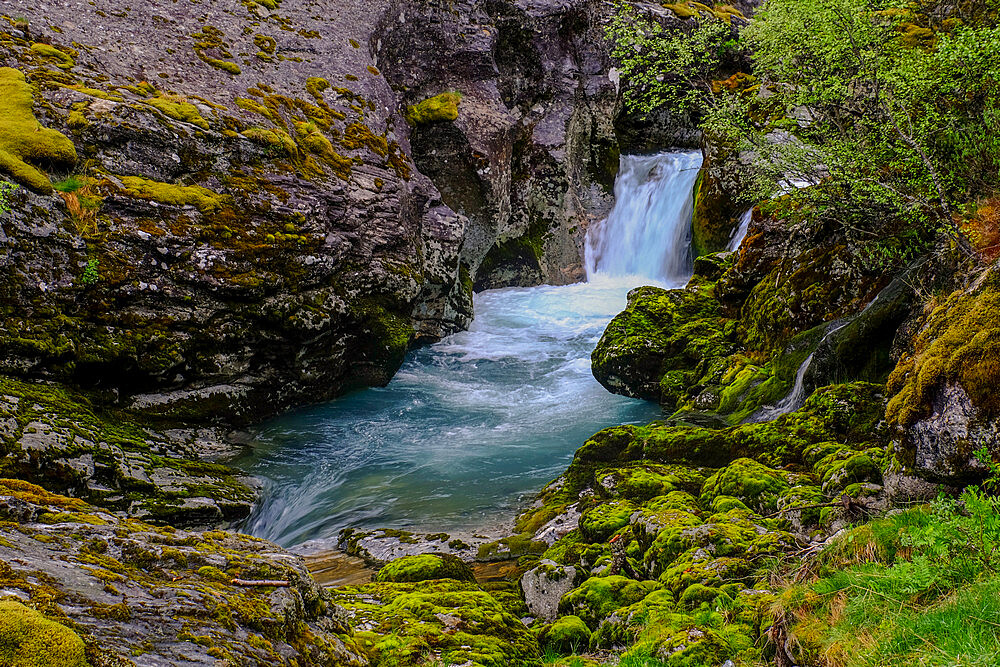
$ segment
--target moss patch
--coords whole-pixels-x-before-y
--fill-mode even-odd
[[[8,174],[17,182],[37,192],[48,194],[53,191],[49,177],[42,172],[41,168],[69,169],[76,163],[77,155],[74,145],[66,136],[57,131],[42,127],[34,116],[32,90],[21,71],[11,68],[0,68],[0,169]]]
[[[437,579],[453,579],[459,581],[474,582],[475,578],[471,569],[458,557],[448,554],[420,554],[399,558],[389,563],[379,570],[375,578],[378,582],[393,582],[397,583],[414,582]]]
[[[209,213],[220,209],[223,204],[222,196],[206,188],[199,186],[183,186],[155,181],[135,176],[122,176],[120,179],[131,195],[156,201],[160,203],[175,206],[193,206],[203,213]]]
[[[412,125],[419,125],[438,122],[448,122],[456,120],[458,116],[458,106],[462,98],[461,94],[454,92],[446,92],[427,99],[415,105],[408,106],[405,115],[406,120]]]
[[[21,667],[87,667],[84,642],[75,632],[65,626],[45,618],[42,614],[19,603],[10,601],[0,601],[0,664]]]

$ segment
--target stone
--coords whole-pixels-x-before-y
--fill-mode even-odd
[[[554,621],[558,615],[559,600],[573,588],[577,572],[573,566],[562,566],[551,560],[543,559],[538,566],[524,573],[521,578],[520,583],[524,598],[530,612],[536,617],[546,621]]]

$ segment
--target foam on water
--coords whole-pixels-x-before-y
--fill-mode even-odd
[[[590,355],[609,320],[625,307],[627,290],[644,283],[678,287],[688,278],[691,189],[700,155],[675,153],[640,157],[622,156],[622,173],[628,186],[616,185],[616,208],[593,237],[589,282],[574,285],[492,290],[475,295],[475,319],[470,329],[412,352],[388,387],[369,389],[274,419],[258,429],[251,454],[237,463],[266,481],[263,498],[244,530],[287,546],[318,538],[332,538],[344,527],[390,527],[436,531],[472,529],[513,517],[534,493],[565,469],[577,448],[594,432],[614,424],[647,422],[660,416],[658,405],[607,393],[591,376]],[[631,263],[618,243],[636,250]],[[660,224],[660,236],[649,235]],[[647,228],[644,233],[619,232]]]

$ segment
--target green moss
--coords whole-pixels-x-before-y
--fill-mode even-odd
[[[599,542],[607,539],[620,529],[628,525],[630,516],[639,508],[629,500],[616,500],[600,504],[585,511],[579,521],[579,528],[584,537],[593,542]]]
[[[1000,415],[1000,394],[996,391],[1000,373],[1000,271],[991,271],[986,278],[968,291],[959,290],[948,296],[926,316],[924,325],[913,341],[913,352],[902,357],[889,377],[887,389],[890,396],[885,417],[890,423],[906,427],[930,415],[935,394],[949,384],[958,384],[964,389],[982,416],[988,418]]]
[[[209,127],[208,123],[201,115],[196,106],[188,102],[183,98],[175,96],[161,95],[147,99],[143,103],[152,106],[171,118],[190,123],[207,130]]]
[[[269,36],[261,34],[257,34],[254,38],[254,43],[266,57],[274,54],[276,49],[277,44],[275,39]]]
[[[327,79],[320,77],[308,77],[306,84],[306,89],[309,94],[318,100],[324,99],[323,92],[331,86]]]
[[[600,489],[614,495],[637,501],[644,501],[681,489],[698,493],[707,476],[702,470],[688,466],[673,466],[650,463],[640,463],[632,466],[619,466],[598,470],[595,475]]]
[[[87,667],[84,642],[73,630],[46,618],[40,613],[17,602],[0,600],[0,664],[21,667]]]
[[[467,664],[495,667],[519,666],[536,667],[540,665],[538,642],[517,617],[495,598],[472,584],[448,580],[437,580],[417,583],[373,583],[358,587],[347,587],[331,590],[333,601],[347,609],[355,627],[365,627],[366,631],[357,631],[355,636],[365,648],[374,667],[397,667],[424,664],[430,653],[443,664]]]
[[[67,124],[71,129],[79,131],[85,129],[91,125],[90,121],[86,117],[86,115],[81,111],[75,110],[70,112],[69,116],[67,120]]]
[[[610,322],[591,357],[595,377],[610,390],[659,401],[668,406],[675,406],[681,398],[686,385],[693,384],[703,359],[723,358],[734,350],[734,342],[726,328],[726,320],[710,288],[693,287],[685,290],[666,290],[654,287],[642,287],[630,292],[627,308]]]
[[[559,604],[559,616],[576,615],[592,630],[596,629],[602,620],[613,613],[619,608],[633,604],[643,599],[658,587],[654,581],[639,582],[620,575],[614,575],[605,577],[590,577],[582,585],[565,594]]]
[[[133,176],[123,176],[119,178],[133,196],[149,199],[165,204],[175,206],[193,206],[203,213],[208,213],[219,210],[223,204],[222,196],[206,188],[199,186],[185,186],[149,180],[141,177]]]
[[[57,67],[64,70],[71,69],[75,64],[74,58],[65,52],[48,44],[40,43],[32,43],[31,48],[32,52],[46,59],[55,61]]]
[[[223,32],[214,26],[206,25],[198,32],[191,35],[196,41],[194,47],[196,55],[203,61],[215,68],[236,75],[241,74],[241,68],[235,63],[208,55],[207,51],[212,50],[218,51],[225,57],[232,57],[226,48]]]
[[[713,475],[706,481],[701,493],[701,502],[705,505],[710,505],[718,496],[728,496],[737,498],[752,509],[762,514],[773,513],[776,509],[777,500],[790,486],[785,475],[746,457],[734,461]]]
[[[414,582],[437,579],[452,579],[460,581],[474,582],[475,578],[472,571],[467,564],[457,557],[449,554],[420,554],[399,558],[389,563],[380,569],[375,578],[378,582],[393,582],[397,583]]]
[[[21,71],[11,68],[0,68],[0,169],[10,175],[14,181],[40,193],[51,193],[52,187],[49,178],[39,168],[43,166],[68,169],[76,163],[77,155],[73,143],[61,133],[41,126],[33,114],[33,98],[31,89]]]
[[[818,443],[838,439],[846,443],[870,443],[882,415],[881,385],[860,382],[825,387],[816,390],[801,409],[770,422],[715,429],[690,426],[667,426],[655,423],[645,427],[623,426],[606,429],[592,436],[576,453],[573,465],[582,468],[593,463],[616,463],[620,465],[629,461],[652,461],[662,463],[684,463],[703,466],[721,467],[740,457],[752,458],[765,465],[776,467],[799,462],[805,449]]]
[[[543,648],[562,654],[584,652],[589,647],[591,632],[582,619],[574,615],[569,615],[559,618],[554,622],[543,627],[538,634],[539,642]]]
[[[440,122],[448,122],[456,120],[458,116],[458,106],[462,98],[461,94],[454,92],[446,92],[427,99],[415,105],[408,106],[405,115],[406,120],[412,125],[419,125]]]

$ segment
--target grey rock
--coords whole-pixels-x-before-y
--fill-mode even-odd
[[[533,615],[548,622],[554,621],[558,614],[559,602],[564,595],[573,589],[576,575],[576,568],[569,566],[561,566],[552,560],[542,560],[538,566],[526,572],[522,577],[520,582],[526,605]]]

